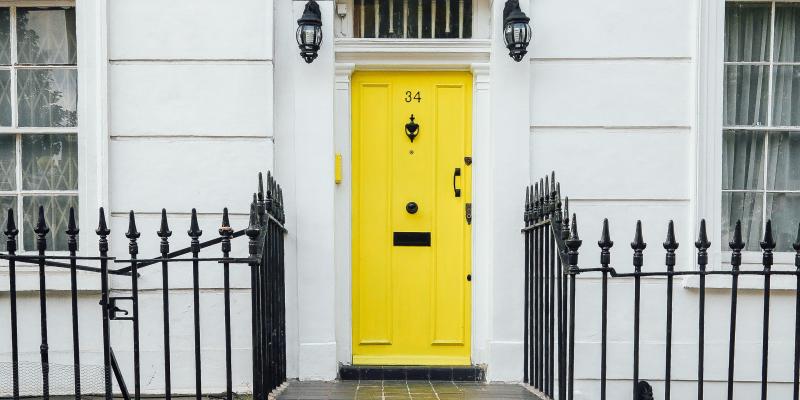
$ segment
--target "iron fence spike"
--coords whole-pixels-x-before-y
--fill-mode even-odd
[[[197,212],[194,207],[191,212],[190,228],[187,233],[191,238],[196,239],[202,235],[202,230],[200,230],[197,218]]]
[[[798,252],[800,252],[800,223],[798,223],[798,230],[796,240],[792,245],[794,249]]]
[[[76,221],[74,207],[70,207],[69,212],[68,221],[68,225],[66,230],[65,233],[70,236],[74,236],[78,234],[79,232]]]
[[[140,237],[140,232],[138,232],[136,225],[134,212],[132,209],[129,213],[129,225],[128,230],[125,235],[125,236],[133,241],[138,238]]]
[[[695,247],[699,249],[704,250],[708,249],[712,245],[708,239],[705,219],[701,219],[700,226],[698,235],[698,239],[695,243]]]
[[[729,242],[729,246],[732,250],[737,251],[741,251],[747,244],[743,241],[742,234],[741,220],[737,220],[735,225],[733,237],[731,241]]]
[[[160,228],[157,232],[157,235],[163,239],[170,237],[172,233],[169,229],[166,209],[162,208],[161,215]]]
[[[48,233],[49,233],[49,228],[46,223],[44,209],[44,207],[40,205],[38,209],[38,217],[36,225],[34,231],[37,235],[41,235],[42,237]]]
[[[18,230],[16,226],[13,209],[9,208],[7,213],[7,217],[5,235],[10,237],[18,235]]]
[[[263,201],[264,197],[264,192],[263,175],[260,171],[258,174],[258,196],[259,200]]]
[[[676,250],[679,246],[679,244],[676,239],[674,228],[674,221],[670,220],[668,224],[668,228],[667,235],[665,242],[664,241],[663,246],[667,251],[672,251]]]
[[[99,218],[98,227],[96,230],[96,234],[102,237],[102,236],[106,236],[110,234],[110,230],[108,228],[106,223],[106,219],[104,209],[105,208],[101,207],[99,209]]]
[[[761,241],[760,245],[763,250],[772,250],[776,247],[776,243],[774,239],[771,220],[767,220],[764,235],[763,241]]]
[[[647,245],[643,239],[642,226],[641,220],[637,220],[634,240],[631,243],[631,248],[638,251],[643,251]]]
[[[598,242],[598,246],[602,249],[606,250],[612,248],[614,243],[611,239],[610,236],[609,222],[606,217],[603,222],[601,237]]]

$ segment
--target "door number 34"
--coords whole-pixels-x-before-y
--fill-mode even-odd
[[[405,99],[404,99],[406,103],[409,103],[415,100],[419,103],[421,102],[422,98],[420,93],[418,90],[416,93],[412,93],[412,91],[406,91],[405,94]]]

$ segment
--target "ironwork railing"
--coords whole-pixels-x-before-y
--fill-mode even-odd
[[[200,263],[215,263],[221,266],[223,279],[226,391],[224,395],[229,400],[233,398],[231,299],[230,270],[235,265],[249,265],[251,280],[251,313],[253,398],[266,400],[270,392],[286,380],[285,355],[284,218],[282,189],[268,174],[266,192],[261,174],[259,174],[258,192],[253,194],[247,227],[236,231],[230,226],[228,210],[224,208],[218,237],[202,242],[196,210],[192,210],[189,231],[190,247],[170,252],[170,230],[166,210],[162,210],[159,231],[160,255],[153,258],[138,258],[140,233],[137,229],[134,212],[130,211],[128,231],[124,234],[129,243],[127,257],[109,256],[109,231],[103,207],[99,209],[98,248],[98,256],[78,256],[78,231],[74,210],[70,209],[67,235],[69,255],[47,254],[47,236],[49,232],[43,207],[39,207],[38,221],[35,228],[37,255],[16,255],[18,233],[13,211],[9,209],[6,225],[6,253],[0,253],[0,258],[8,261],[11,341],[11,392],[0,396],[21,397],[20,379],[27,377],[20,373],[20,344],[18,336],[19,311],[17,301],[17,264],[33,264],[38,266],[40,335],[41,392],[34,394],[46,399],[51,396],[51,371],[47,311],[47,277],[52,271],[45,267],[68,268],[70,275],[72,359],[72,395],[77,399],[90,394],[101,395],[110,400],[113,395],[112,379],[116,380],[120,394],[128,400],[131,396],[112,347],[111,321],[130,321],[133,347],[133,398],[140,399],[142,392],[142,373],[140,363],[140,325],[148,323],[140,316],[138,280],[142,269],[152,265],[161,265],[161,277],[164,380],[163,394],[167,400],[173,396],[172,377],[169,270],[172,263],[191,262],[192,273],[195,397],[199,400],[203,396],[202,369],[200,286]],[[103,361],[102,370],[102,393],[88,393],[82,386],[80,329],[99,329],[94,326],[79,326],[79,297],[77,271],[95,272],[100,282],[100,305]],[[109,275],[131,277],[130,296],[113,296],[109,283]],[[247,235],[249,256],[245,258],[230,257],[232,240]],[[219,244],[222,257],[201,257],[201,250]],[[130,310],[122,310],[118,305],[123,301],[130,306]]]
[[[793,276],[796,280],[795,323],[792,385],[793,399],[798,400],[800,393],[798,382],[800,375],[800,227],[794,244],[796,269],[790,270],[773,270],[775,242],[771,222],[767,220],[763,240],[759,243],[762,250],[761,270],[742,270],[742,252],[746,244],[742,238],[741,223],[737,221],[729,247],[731,251],[731,270],[708,270],[708,250],[711,245],[708,239],[705,220],[701,220],[698,238],[695,244],[697,269],[675,271],[677,248],[674,224],[670,220],[663,246],[665,250],[665,267],[663,271],[643,272],[645,243],[642,233],[642,223],[637,221],[633,243],[632,272],[618,272],[611,264],[611,249],[614,244],[610,237],[608,219],[604,220],[600,239],[597,243],[600,249],[599,267],[581,268],[578,261],[582,241],[578,235],[578,226],[575,214],[569,215],[569,200],[561,197],[560,185],[553,174],[526,189],[523,233],[525,238],[524,381],[550,399],[573,399],[575,394],[575,368],[576,358],[582,363],[581,354],[575,354],[575,333],[582,323],[576,324],[576,301],[576,278],[580,275],[601,276],[600,308],[601,312],[601,331],[598,398],[605,400],[607,395],[608,305],[609,281],[618,278],[633,278],[632,359],[632,399],[671,399],[672,375],[672,343],[674,278],[680,276],[696,276],[699,282],[698,292],[696,391],[698,400],[704,399],[704,388],[706,305],[706,277],[716,275],[729,277],[731,281],[730,313],[727,364],[727,399],[733,400],[736,387],[734,378],[737,325],[737,308],[740,276],[749,275],[763,277],[763,313],[761,321],[760,399],[768,399],[769,331],[771,277],[776,276]],[[643,277],[665,277],[665,302],[663,395],[654,395],[651,385],[640,377],[640,345],[641,281]]]

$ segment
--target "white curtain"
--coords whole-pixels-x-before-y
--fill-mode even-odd
[[[791,251],[791,243],[795,241],[800,220],[800,193],[775,193],[770,191],[800,191],[800,128],[798,132],[776,131],[726,130],[723,134],[723,189],[742,192],[723,192],[723,238],[730,240],[735,222],[741,219],[744,238],[747,242],[747,250],[758,250],[762,232],[764,210],[766,206],[766,216],[772,220],[779,251]],[[728,3],[726,15],[726,36],[725,61],[738,63],[725,65],[724,125],[729,126],[768,126],[769,77],[770,69],[768,65],[746,64],[770,61],[770,36],[771,6],[767,4],[741,3]],[[800,67],[776,65],[773,69],[772,126],[800,126]],[[800,33],[800,5],[787,3],[776,6],[773,60],[779,62],[800,62]]]

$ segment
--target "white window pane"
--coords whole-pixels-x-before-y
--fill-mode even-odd
[[[763,216],[763,201],[764,197],[763,193],[737,192],[722,192],[722,227],[723,249],[728,249],[727,245],[732,239],[735,226],[737,220],[741,220],[742,226],[742,234],[743,238],[746,242],[746,251],[759,251],[759,244],[761,235]]]
[[[774,89],[773,102],[773,126],[796,126],[800,125],[800,67],[790,66],[775,66],[773,85]]]
[[[45,220],[50,230],[46,237],[47,241],[47,249],[55,251],[64,251],[68,250],[67,243],[67,236],[65,232],[67,228],[70,207],[74,207],[77,221],[78,213],[78,200],[77,196],[64,196],[57,195],[53,196],[23,196],[23,205],[24,213],[23,218],[24,230],[23,245],[24,249],[29,251],[36,250],[36,235],[34,231],[38,217],[38,209],[40,205],[44,206],[45,216]]]
[[[800,4],[787,3],[783,4],[779,3],[776,6],[774,48],[775,56],[775,60],[781,62],[795,62],[800,61]]]
[[[765,61],[769,60],[770,17],[771,7],[768,3],[734,3],[728,2],[726,6],[725,27],[725,61],[735,61],[744,62]]]
[[[0,8],[0,64],[5,65],[10,65],[11,63],[10,27],[10,8]]]
[[[762,126],[767,124],[768,96],[768,78],[769,68],[765,66],[733,65],[725,65],[724,105],[724,122],[725,126],[742,125]]]
[[[18,62],[24,64],[77,64],[76,49],[75,13],[73,8],[17,8],[17,24]]]
[[[797,238],[798,223],[800,222],[800,193],[775,193],[767,195],[767,215],[772,221],[773,232],[777,245],[775,251],[793,251],[792,244]]]
[[[738,131],[726,131],[723,135],[723,144],[722,161],[723,165],[722,188],[729,190],[744,190],[763,189],[763,167],[765,134],[760,132]]]
[[[76,190],[78,186],[78,155],[77,136],[73,134],[62,135],[58,134],[40,134],[35,135],[22,135],[22,178],[24,190]]]
[[[769,141],[768,170],[767,189],[772,190],[800,190],[800,132],[774,132],[770,134]]]
[[[73,69],[22,69],[17,72],[18,80],[17,84],[18,122],[20,127],[73,127],[77,125],[77,71]]]
[[[0,135],[0,191],[12,191],[16,190],[16,139],[15,135]]]

